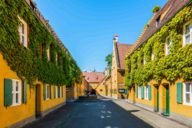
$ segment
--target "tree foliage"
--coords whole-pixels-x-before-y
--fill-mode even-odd
[[[56,41],[50,33],[41,22],[37,19],[35,15],[25,1],[26,0],[0,0],[0,8],[1,6],[0,13],[0,50],[4,58],[8,63],[12,70],[16,72],[18,76],[22,79],[26,79],[32,84],[34,80],[39,80],[45,83],[55,85],[60,85],[74,84],[74,82],[80,82],[81,78],[81,72],[75,61],[73,59],[67,50],[63,50],[63,48],[59,47]],[[19,32],[18,34],[19,21],[18,16],[25,20],[28,26],[28,49],[19,43]],[[51,59],[52,60],[48,61],[47,56],[47,50],[49,46],[51,50]],[[56,55],[57,53],[59,57],[57,64],[55,60]]]
[[[111,69],[112,63],[112,54],[108,54],[105,58],[106,64],[107,62],[107,66],[110,70]]]

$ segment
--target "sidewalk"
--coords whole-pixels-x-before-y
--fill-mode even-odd
[[[126,110],[132,112],[130,113],[137,117],[141,119],[145,122],[151,125],[156,128],[190,128],[184,125],[185,124],[180,124],[180,123],[169,119],[157,114],[141,108],[129,103],[124,100],[113,100],[115,99],[111,100],[118,105]]]

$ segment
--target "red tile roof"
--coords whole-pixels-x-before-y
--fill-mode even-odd
[[[116,43],[116,48],[117,56],[117,60],[118,64],[117,62],[119,68],[121,69],[125,69],[125,61],[126,55],[130,52],[131,48],[131,45],[126,44]]]
[[[155,33],[164,25],[172,18],[174,17],[176,13],[180,10],[187,4],[191,1],[189,0],[168,0],[168,1],[162,9],[154,15],[148,25],[144,30],[142,34],[138,39],[132,48],[131,52],[129,53],[131,54],[136,50],[144,43]],[[156,27],[156,22],[159,17],[160,21],[158,27]]]
[[[104,73],[100,72],[83,72],[83,76],[85,76],[85,80],[89,83],[98,83],[102,82],[102,81],[105,77]]]

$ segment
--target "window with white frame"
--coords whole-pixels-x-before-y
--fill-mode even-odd
[[[185,83],[184,86],[184,92],[183,90],[184,94],[184,104],[187,105],[192,105],[192,83]]]
[[[28,46],[27,41],[28,40],[27,37],[27,24],[23,19],[19,18],[20,23],[19,24],[19,28],[18,29],[20,38],[20,42],[23,46],[27,47]]]
[[[47,84],[46,87],[46,100],[50,99],[51,97],[51,86]]]
[[[144,99],[148,100],[149,98],[148,93],[149,95],[149,88],[150,87],[146,86],[144,88]]]
[[[146,63],[146,61],[144,57],[143,58],[143,65],[147,64]]]
[[[153,51],[151,55],[151,60],[153,61],[155,56],[154,55]]]
[[[12,82],[12,106],[19,105],[21,104],[21,97],[22,99],[21,94],[21,88],[22,84],[21,86],[21,81],[17,80],[12,80],[13,84]]]
[[[138,86],[138,98],[142,99],[141,98],[141,88],[142,87]]]
[[[48,47],[47,52],[47,58],[49,62],[50,60],[50,47]]]
[[[168,37],[165,45],[165,55],[169,55],[170,53],[170,48],[172,44],[172,40],[169,38]]]
[[[58,98],[58,86],[55,86],[55,98]]]
[[[183,41],[183,46],[184,46],[188,44],[192,43],[192,23],[189,23],[184,26],[184,32],[183,39],[184,43]]]
[[[56,52],[56,64],[58,64],[58,54]]]

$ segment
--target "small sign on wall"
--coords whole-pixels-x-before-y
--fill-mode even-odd
[[[119,93],[125,93],[125,89],[119,89]]]

